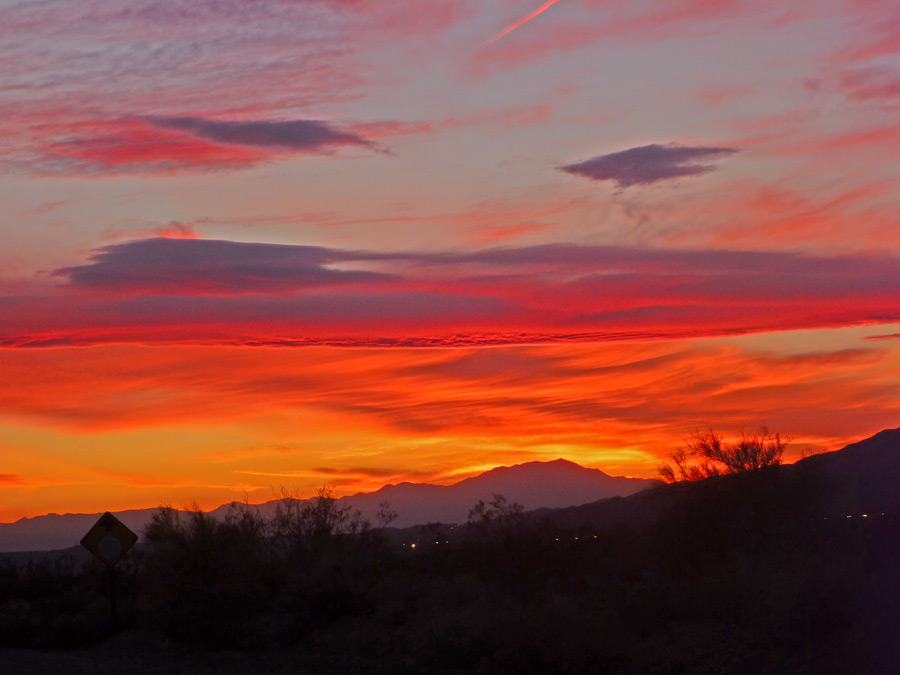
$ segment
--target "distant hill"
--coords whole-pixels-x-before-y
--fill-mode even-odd
[[[431,522],[457,523],[466,522],[469,510],[480,498],[488,502],[494,494],[502,494],[510,500],[521,503],[526,509],[544,508],[557,508],[587,503],[615,496],[630,495],[658,484],[653,480],[609,476],[599,469],[589,469],[567,460],[559,459],[551,462],[533,462],[507,467],[499,467],[449,486],[406,483],[386,486],[372,493],[362,493],[345,498],[346,503],[362,511],[366,517],[373,518],[381,502],[388,501],[399,516],[392,526],[404,527]]]
[[[24,518],[12,523],[0,523],[0,552],[25,551],[36,551],[62,549],[78,545],[81,539],[100,517],[101,513],[87,514],[53,514]],[[139,532],[158,510],[156,507],[146,509],[122,511],[114,513],[124,524],[135,532]]]
[[[733,527],[739,528],[740,518],[766,516],[777,527],[777,521],[805,519],[810,522],[827,519],[878,518],[883,514],[900,515],[900,429],[885,431],[836,451],[808,457],[795,463],[735,476],[724,476],[699,482],[685,482],[662,486],[625,497],[600,500],[593,503],[531,514],[531,518],[544,518],[559,527],[597,532],[643,531],[659,524],[665,518],[697,521],[697,515],[702,512],[705,522],[716,516],[734,518]]]
[[[882,431],[867,439],[849,445],[838,451],[812,456],[797,462],[794,470],[807,481],[815,480],[826,485],[829,492],[827,511],[832,515],[888,511],[900,514],[900,429]]]
[[[592,502],[609,497],[629,495],[656,485],[657,481],[611,476],[598,469],[589,469],[567,460],[560,459],[549,462],[531,462],[509,467],[499,467],[449,486],[409,483],[385,486],[374,492],[357,494],[341,498],[340,503],[360,510],[366,518],[374,522],[381,503],[387,500],[399,515],[391,526],[404,527],[432,522],[456,523],[465,521],[469,510],[479,499],[490,500],[495,493],[503,494],[511,501],[517,501],[527,509],[567,507]],[[101,514],[49,514],[0,525],[0,552],[49,550],[67,548],[77,544]],[[132,530],[139,533],[158,509],[153,508],[114,513]],[[274,500],[257,506],[264,516],[271,517],[280,500]],[[209,513],[223,518],[232,504],[225,504]]]

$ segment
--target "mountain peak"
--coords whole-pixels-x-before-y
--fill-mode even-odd
[[[476,478],[496,472],[513,471],[544,471],[549,470],[556,471],[560,470],[583,471],[596,471],[608,475],[598,469],[592,469],[567,459],[563,458],[558,458],[553,460],[534,460],[512,465],[502,465],[486,471],[471,478]]]
[[[574,506],[614,496],[625,496],[655,485],[656,481],[611,476],[598,469],[587,468],[564,458],[547,461],[532,461],[510,466],[500,466],[450,485],[406,482],[385,486],[374,492],[353,494],[340,499],[341,505],[360,510],[365,518],[376,522],[381,503],[387,500],[400,516],[392,525],[404,527],[431,522],[461,523],[466,521],[469,511],[479,500],[490,501],[498,493],[528,509]],[[43,516],[13,524],[0,524],[0,550],[17,550],[63,548],[74,544],[100,514],[79,514],[59,516]],[[116,513],[134,532],[140,532],[157,509],[149,509]],[[281,500],[255,506],[264,516],[270,517]],[[209,513],[214,516],[224,515],[237,501],[224,504]]]

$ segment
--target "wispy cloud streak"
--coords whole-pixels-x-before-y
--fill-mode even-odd
[[[561,0],[549,0],[540,7],[524,16],[487,40],[482,44],[486,46],[498,41],[523,25],[534,19]]]

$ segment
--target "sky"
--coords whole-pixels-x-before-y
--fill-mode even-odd
[[[207,509],[232,500],[267,501],[284,488],[306,497],[327,483],[339,496],[403,481],[451,483],[495,466],[563,457],[611,474],[646,477],[695,430],[712,427],[731,437],[764,424],[792,440],[786,459],[828,450],[900,424],[900,9],[895,0],[276,0],[0,0],[0,490],[0,523],[49,512],[91,512],[194,502]]]

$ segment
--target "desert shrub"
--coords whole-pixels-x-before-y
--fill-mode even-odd
[[[308,500],[302,500],[284,491],[271,524],[272,534],[283,545],[294,551],[310,552],[322,549],[344,536],[364,533],[368,531],[370,526],[359,511],[346,506],[341,506],[327,485],[317,489],[317,496]],[[391,520],[397,515],[391,513],[388,505],[382,505],[383,518]]]
[[[107,594],[107,571],[100,563],[92,562],[83,566],[76,565],[74,557],[68,553],[56,558],[16,565],[9,562],[0,565],[0,646],[62,649],[82,647],[108,634],[110,627]]]
[[[252,506],[234,507],[222,521],[195,508],[183,513],[166,505],[155,515],[143,532],[148,548],[144,569],[145,609],[158,619],[169,634],[205,644],[218,645],[240,645],[247,639],[249,619],[268,601],[269,591],[267,582],[272,578],[272,556],[267,540],[267,525]]]
[[[772,433],[765,427],[761,427],[756,433],[742,432],[741,437],[734,443],[724,443],[722,435],[710,429],[706,431],[697,431],[690,437],[685,447],[677,449],[669,455],[670,462],[661,463],[656,469],[663,482],[671,483],[682,481],[696,481],[727,474],[739,474],[781,464],[784,450],[788,442],[782,439],[778,433]]]

